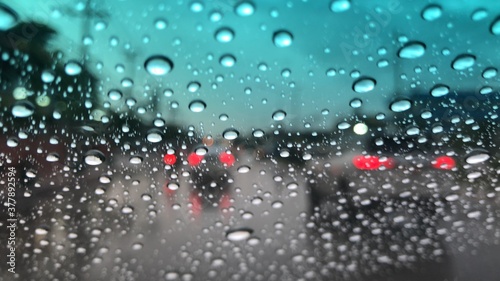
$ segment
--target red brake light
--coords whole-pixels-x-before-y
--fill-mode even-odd
[[[200,164],[203,159],[203,156],[201,155],[199,155],[193,152],[194,153],[189,154],[188,158],[187,158],[189,166],[196,166]]]
[[[226,152],[222,152],[219,156],[219,161],[224,164],[228,166],[232,166],[233,165],[235,161],[235,157],[231,154]]]
[[[451,157],[447,156],[439,156],[441,157],[437,157],[435,161],[432,162],[433,167],[437,169],[451,170],[452,169],[456,166],[455,160]]]
[[[167,165],[172,165],[176,163],[177,157],[176,158],[175,154],[168,154],[167,152],[163,158],[164,163]]]
[[[378,156],[364,156],[360,155],[362,156],[355,156],[352,161],[355,167],[361,170],[374,170],[378,169],[382,165]]]
[[[364,170],[376,170],[383,166],[384,167],[388,169],[390,169],[394,168],[395,164],[393,159],[387,157],[381,158],[377,156],[366,156],[360,155],[354,157],[352,162],[357,169]]]

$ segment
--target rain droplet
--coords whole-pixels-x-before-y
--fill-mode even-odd
[[[96,166],[96,165],[100,165],[105,161],[105,157],[103,153],[101,151],[97,150],[90,150],[85,154],[84,161],[87,165]]]
[[[296,190],[298,188],[298,184],[296,182],[292,182],[288,184],[287,184],[286,188],[289,190]]]
[[[433,21],[439,19],[442,15],[442,9],[440,6],[436,5],[430,5],[426,7],[425,7],[423,11],[422,12],[422,18],[428,21]]]
[[[44,83],[49,83],[53,82],[55,78],[55,74],[50,70],[44,70],[41,75],[41,78]]]
[[[235,13],[240,16],[244,17],[252,15],[255,11],[255,9],[254,5],[250,2],[245,1],[240,3],[235,7]]]
[[[147,72],[151,74],[151,75],[160,76],[165,75],[172,71],[172,70],[174,66],[172,61],[168,58],[164,56],[160,55],[155,55],[150,57],[145,61],[144,66]]]
[[[361,78],[354,82],[353,85],[353,90],[358,93],[364,93],[372,91],[375,88],[376,82],[373,78],[368,78],[364,77],[366,78]]]
[[[264,131],[263,131],[259,129],[253,131],[253,136],[257,138],[260,138],[264,136],[265,135]]]
[[[177,280],[179,278],[179,274],[176,272],[167,272],[165,275],[165,280]]]
[[[19,143],[19,140],[16,138],[9,138],[7,141],[7,146],[10,147],[17,147]]]
[[[136,156],[132,156],[129,160],[130,163],[135,165],[140,164],[141,164],[143,160],[142,157]]]
[[[179,189],[179,184],[175,182],[171,182],[167,184],[167,188],[174,191],[178,189]]]
[[[488,12],[486,10],[482,9],[476,9],[471,15],[471,19],[474,21],[479,21],[484,19],[488,16]]]
[[[487,151],[478,150],[470,153],[469,154],[465,159],[466,163],[471,164],[478,164],[487,161],[490,157],[490,156]]]
[[[132,250],[141,250],[143,248],[143,244],[139,242],[137,242],[132,245]]]
[[[361,100],[357,98],[354,99],[350,101],[350,106],[353,108],[360,108],[362,105],[362,100]]]
[[[463,70],[467,69],[471,67],[475,64],[476,57],[472,55],[466,54],[462,54],[464,55],[460,55],[455,58],[452,63],[452,68],[456,70]]]
[[[364,123],[358,123],[354,125],[353,130],[355,134],[359,135],[363,135],[367,133],[368,131],[368,126]]]
[[[253,232],[253,230],[248,228],[239,228],[241,229],[230,230],[226,232],[226,238],[231,241],[242,241],[248,239]]]
[[[227,54],[222,56],[221,55],[220,61],[219,61],[222,66],[227,67],[233,67],[235,65],[236,61],[235,57],[231,55]]]
[[[200,156],[203,156],[207,154],[208,153],[208,149],[207,148],[203,146],[204,147],[200,147],[195,150],[195,153]]]
[[[338,124],[337,127],[338,129],[343,130],[350,128],[352,126],[347,122],[342,122]]]
[[[0,3],[0,30],[6,30],[11,28],[14,27],[18,20],[18,16],[16,12],[9,7],[2,3]]]
[[[500,17],[497,17],[492,23],[490,27],[490,32],[495,35],[500,35]]]
[[[228,140],[232,140],[236,139],[239,135],[239,132],[237,130],[233,129],[228,129],[224,131],[222,135],[223,135],[224,138]]]
[[[483,73],[482,74],[483,78],[488,79],[494,78],[497,74],[497,72],[498,72],[496,68],[490,67],[486,69],[485,69]]]
[[[38,235],[44,236],[48,234],[48,229],[42,228],[36,228],[35,230],[35,234]]]
[[[124,214],[129,214],[133,212],[134,210],[135,209],[131,206],[124,206],[123,208],[122,206],[121,212]]]
[[[55,162],[59,161],[60,158],[58,154],[56,153],[49,153],[46,158],[46,161],[51,162]]]
[[[278,209],[282,208],[283,204],[283,202],[279,201],[275,201],[271,204],[272,208],[277,209]]]
[[[410,42],[406,44],[399,50],[398,55],[400,58],[409,59],[413,59],[418,58],[424,55],[426,50],[426,47],[424,43],[418,42],[414,41],[416,42]]]
[[[430,91],[431,96],[436,97],[440,97],[444,96],[448,94],[450,89],[449,88],[448,86],[444,85],[436,85],[435,87],[431,89],[431,93]]]
[[[157,143],[161,141],[162,141],[162,135],[160,131],[155,129],[148,131],[147,137],[146,137],[149,142],[153,143]]]
[[[402,99],[404,100],[399,100],[395,101],[390,104],[390,110],[392,110],[394,112],[402,112],[407,110],[411,108],[412,104],[410,100]]]
[[[201,84],[199,82],[193,81],[188,84],[187,89],[189,92],[193,93],[197,91],[201,88]]]
[[[122,98],[122,94],[121,91],[115,89],[108,91],[108,96],[111,100],[116,101],[120,100]]]
[[[197,13],[203,11],[204,7],[203,3],[196,1],[194,2],[192,2],[190,6],[191,11]]]
[[[33,104],[31,102],[27,101],[18,101],[20,102],[16,102],[12,108],[12,115],[15,117],[21,118],[25,118],[31,116],[35,112],[35,108]]]
[[[202,112],[204,109],[205,111],[206,106],[205,102],[204,102],[201,100],[193,100],[189,105],[189,109],[193,112],[197,112],[195,113]]]
[[[273,120],[278,121],[283,121],[286,116],[287,115],[285,111],[281,110],[277,110],[279,111],[275,111],[272,115]]]
[[[154,24],[156,29],[161,30],[165,29],[167,26],[167,22],[163,19],[158,19],[156,20],[155,20]]]
[[[333,12],[337,13],[344,12],[350,9],[351,5],[350,1],[348,0],[335,0],[331,2],[330,6],[330,10]]]
[[[82,70],[82,67],[79,63],[75,61],[69,61],[65,66],[65,71],[67,75],[73,76],[78,75],[80,74]]]
[[[234,33],[232,29],[225,27],[218,29],[215,34],[215,38],[218,42],[225,43],[231,42],[234,38]]]
[[[293,37],[291,33],[285,30],[281,30],[276,32],[273,34],[273,39],[274,45],[281,48],[285,47],[289,47],[292,43],[293,41]]]
[[[249,172],[251,168],[249,166],[245,165],[241,166],[236,170],[240,173],[247,173]]]

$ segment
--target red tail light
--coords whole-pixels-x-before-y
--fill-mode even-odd
[[[385,158],[381,158],[377,156],[366,156],[360,155],[354,157],[352,162],[357,169],[364,170],[376,170],[380,168],[381,167],[386,167],[384,168],[390,169],[394,168],[395,164],[393,159],[384,157]]]
[[[174,165],[176,162],[177,158],[175,154],[168,154],[168,153],[164,155],[163,160],[166,165]]]
[[[235,161],[235,157],[231,154],[226,152],[222,152],[219,156],[219,161],[224,164],[228,166],[232,166],[233,165]]]
[[[439,156],[441,157],[437,157],[435,161],[432,162],[433,167],[437,169],[451,170],[452,169],[456,166],[455,160],[451,157],[447,156]]]
[[[189,166],[196,166],[200,164],[203,159],[203,156],[201,155],[199,155],[193,152],[194,153],[189,154],[188,158],[187,158]]]

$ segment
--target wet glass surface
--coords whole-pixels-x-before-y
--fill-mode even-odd
[[[53,1],[0,1],[0,197],[3,205],[0,214],[1,267],[0,280],[455,280],[498,280],[500,251],[500,138],[499,133],[500,1],[314,1],[310,0],[270,1],[131,1],[57,0]]]

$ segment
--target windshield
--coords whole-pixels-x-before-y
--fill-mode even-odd
[[[500,1],[300,0],[280,1],[251,0],[189,1],[66,0],[38,1],[0,1],[0,162],[2,211],[0,215],[2,249],[0,280],[492,280],[500,274],[496,261],[500,258],[500,183],[499,89]]]

